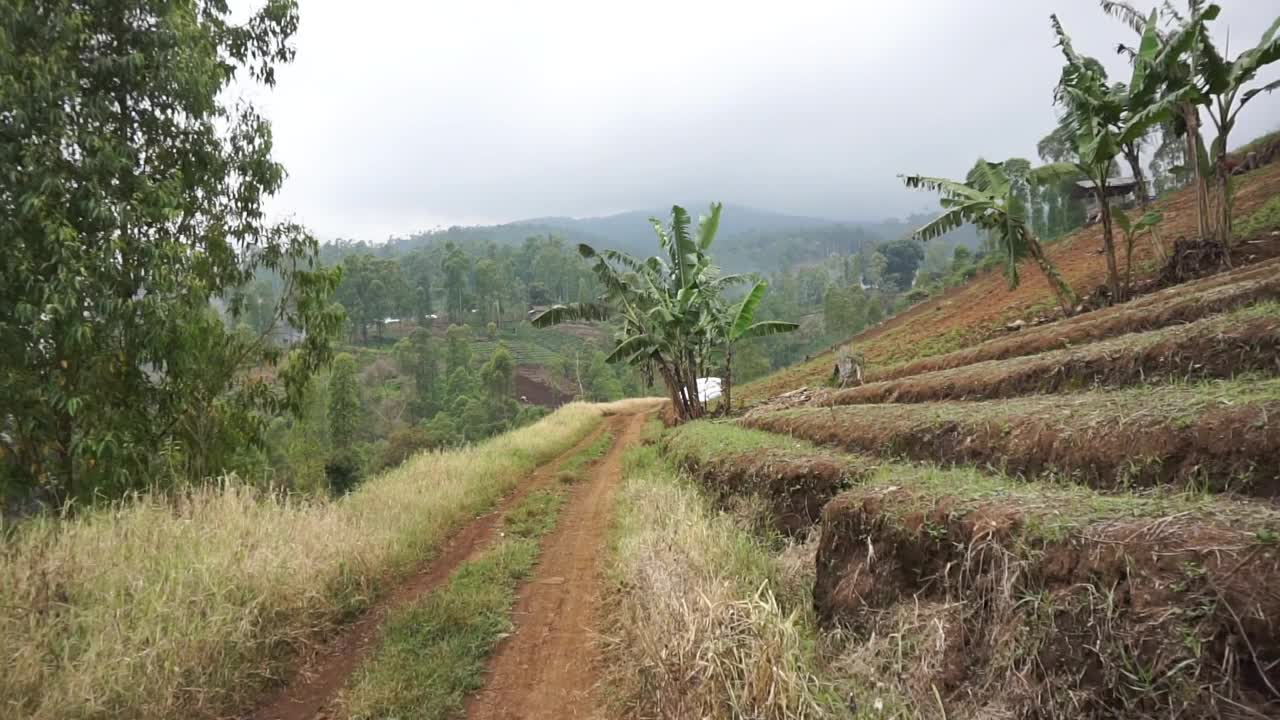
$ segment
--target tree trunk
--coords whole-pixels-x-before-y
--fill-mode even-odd
[[[1061,276],[1046,256],[1044,249],[1037,238],[1031,233],[1027,233],[1026,240],[1028,251],[1041,271],[1046,277],[1061,307],[1066,315],[1071,315],[1079,301],[1078,297],[1072,289]]]
[[[1187,131],[1186,139],[1188,162],[1192,170],[1192,180],[1195,185],[1197,200],[1197,218],[1200,237],[1205,240],[1214,237],[1210,228],[1210,217],[1208,205],[1208,187],[1204,173],[1208,168],[1200,168],[1200,148],[1204,145],[1200,133],[1199,115],[1197,106],[1187,103],[1182,108]]]
[[[723,396],[724,414],[726,417],[732,414],[732,401],[731,397],[732,379],[732,343],[726,343],[726,352],[725,375],[723,381]]]
[[[1125,156],[1130,166],[1135,180],[1139,203],[1145,214],[1150,206],[1149,192],[1145,177],[1141,168],[1140,155],[1136,147],[1128,146],[1125,150]],[[1156,257],[1162,265],[1166,262],[1168,257],[1156,227],[1152,225],[1149,229],[1151,243]],[[1130,258],[1132,254],[1132,240],[1130,237],[1127,251]],[[1126,293],[1129,292],[1129,280],[1126,278]]]
[[[1227,268],[1232,268],[1231,255],[1233,238],[1232,233],[1232,204],[1230,184],[1230,172],[1227,167],[1225,155],[1215,161],[1217,176],[1217,183],[1219,220],[1218,237],[1223,249],[1223,261]]]
[[[1106,195],[1106,189],[1104,184],[1100,184],[1095,191],[1100,207],[1104,244],[1108,275],[1108,285],[1113,303],[1122,301],[1120,280],[1114,245],[1113,224],[1111,210]]]

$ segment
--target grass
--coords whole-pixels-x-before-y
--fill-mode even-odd
[[[851,712],[836,684],[822,678],[807,581],[788,581],[788,569],[811,572],[803,563],[785,563],[764,540],[739,527],[732,517],[715,512],[696,486],[663,461],[656,446],[633,447],[624,457],[624,481],[610,545],[612,595],[606,604],[612,610],[604,636],[614,717],[783,718],[851,717]]]
[[[351,720],[405,717],[437,720],[459,716],[468,693],[482,687],[488,655],[511,627],[509,616],[519,581],[528,576],[539,553],[539,538],[554,528],[564,496],[557,492],[542,490],[531,493],[503,519],[508,537],[478,557],[460,566],[446,586],[426,596],[423,600],[393,613],[385,623],[376,650],[362,666],[341,700]]]
[[[1259,209],[1241,221],[1233,228],[1233,232],[1238,239],[1250,239],[1280,228],[1280,195],[1270,199]]]
[[[1164,483],[1206,486],[1216,491],[1236,491],[1262,495],[1275,495],[1277,458],[1273,451],[1272,426],[1268,420],[1280,399],[1280,378],[1243,375],[1237,379],[1131,387],[1117,390],[968,402],[936,402],[801,408],[750,415],[743,422],[758,429],[790,433],[817,442],[888,457],[994,466],[1019,477],[1061,477],[1097,487],[1124,488]]]
[[[984,399],[1083,389],[1099,383],[1111,387],[1133,384],[1149,384],[1180,378],[1230,377],[1245,372],[1276,368],[1276,346],[1280,339],[1280,302],[1271,300],[1180,325],[1125,335],[1080,346],[1004,359],[986,361],[863,385],[834,393],[831,404],[897,403],[952,399]]]
[[[533,425],[458,451],[422,453],[337,501],[267,495],[230,479],[177,497],[145,496],[69,519],[39,518],[11,530],[0,549],[0,642],[7,671],[0,675],[0,716],[44,718],[154,718],[222,716],[246,705],[290,666],[299,649],[323,639],[337,625],[369,605],[387,583],[425,562],[460,524],[488,508],[532,469],[566,451],[601,422],[602,407],[573,403]]]
[[[561,483],[571,484],[582,480],[587,466],[603,457],[613,445],[615,439],[612,433],[604,432],[590,445],[580,451],[562,465],[557,477]]]

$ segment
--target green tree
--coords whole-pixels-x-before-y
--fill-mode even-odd
[[[431,332],[423,328],[418,328],[412,332],[410,336],[397,343],[397,356],[402,370],[414,378],[414,395],[411,409],[414,415],[420,418],[431,417],[439,408],[439,358]]]
[[[598,252],[588,245],[579,245],[579,253],[592,263],[592,269],[606,294],[595,302],[553,306],[534,319],[534,326],[543,327],[571,320],[602,320],[616,312],[622,324],[609,360],[657,370],[667,388],[678,416],[683,419],[699,418],[706,412],[695,382],[707,372],[716,353],[724,353],[727,371],[731,367],[732,343],[752,332],[750,320],[766,289],[760,281],[740,304],[727,310],[721,295],[726,288],[752,279],[741,275],[722,276],[708,255],[720,225],[721,205],[713,202],[710,214],[699,219],[696,233],[690,233],[690,215],[681,207],[673,206],[669,226],[654,217],[650,220],[665,258],[656,256],[643,261],[617,251]]]
[[[921,243],[913,239],[900,239],[880,246],[879,252],[886,260],[885,267],[882,273],[882,278],[892,288],[900,292],[908,290],[912,285],[915,274],[925,254]]]
[[[1004,163],[980,162],[971,173],[967,183],[921,176],[908,176],[903,178],[907,187],[931,190],[942,195],[944,214],[912,233],[914,237],[926,242],[941,236],[967,222],[976,225],[979,229],[993,233],[1000,243],[1006,258],[1005,271],[1011,287],[1016,287],[1019,281],[1016,262],[1024,255],[1029,254],[1047,278],[1065,314],[1071,314],[1078,301],[1076,294],[1061,277],[1026,222],[1023,209],[1017,199],[1017,184],[1028,180],[1007,174]]]
[[[444,288],[446,299],[445,307],[452,323],[465,323],[469,300],[467,293],[466,278],[471,264],[469,259],[460,247],[450,241],[446,245],[444,258],[442,262],[442,269],[444,276]]]
[[[460,370],[470,373],[472,368],[472,347],[473,335],[470,327],[465,325],[451,325],[446,332],[446,364],[450,373]]]
[[[329,395],[328,418],[331,444],[338,449],[349,449],[353,442],[360,419],[360,406],[355,358],[347,353],[341,353],[334,360],[329,383]]]
[[[309,377],[329,360],[342,313],[329,302],[338,273],[316,268],[317,243],[297,224],[266,222],[262,202],[280,188],[285,170],[271,159],[270,125],[247,103],[227,104],[233,77],[273,85],[276,65],[292,60],[298,9],[289,0],[276,0],[238,24],[225,3],[196,0],[92,2],[58,1],[0,3],[0,237],[5,245],[0,281],[0,476],[55,502],[152,484],[173,447],[209,473],[218,470],[201,437],[188,434],[211,418],[224,418],[246,442],[261,442],[270,417],[300,406]],[[261,271],[278,277],[281,289],[269,313],[272,325],[300,338],[290,348],[276,342],[271,333],[240,334],[234,328],[246,315],[251,280]],[[209,322],[205,312],[217,298],[228,298],[229,323]],[[217,360],[191,374],[196,348],[218,348]],[[279,384],[249,369],[273,365]]]

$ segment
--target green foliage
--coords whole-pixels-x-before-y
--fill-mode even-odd
[[[361,408],[357,383],[355,360],[350,354],[342,353],[335,358],[329,382],[329,399],[328,416],[330,441],[336,449],[349,449],[353,442],[360,419]]]
[[[939,178],[920,176],[902,177],[907,187],[929,190],[940,194],[943,214],[915,231],[911,237],[928,242],[964,224],[970,223],[998,238],[1005,262],[1004,268],[1011,287],[1019,283],[1017,261],[1026,254],[1032,256],[1048,280],[1064,310],[1070,314],[1077,302],[1076,294],[1061,278],[1028,225],[1020,198],[1036,179],[1026,161],[1014,159],[1000,164],[980,160],[970,172],[965,183]]]
[[[381,330],[383,326],[383,321],[408,304],[412,294],[401,270],[401,265],[393,260],[377,258],[367,253],[347,256],[343,262],[342,280],[337,289],[337,298],[345,309],[353,330],[364,343],[368,343],[368,328],[371,324]]]
[[[1250,239],[1265,233],[1280,229],[1280,197],[1273,197],[1241,223],[1238,229],[1240,238]]]
[[[680,418],[700,417],[705,410],[696,388],[696,379],[706,373],[716,353],[724,358],[726,381],[731,382],[732,346],[735,340],[796,329],[796,324],[776,321],[752,322],[768,285],[758,280],[740,302],[730,307],[721,295],[726,289],[750,280],[743,275],[722,276],[708,254],[720,223],[721,204],[713,203],[707,216],[699,218],[696,234],[690,232],[690,215],[681,207],[673,206],[668,227],[656,218],[649,219],[666,258],[655,256],[643,261],[617,251],[598,252],[588,244],[579,245],[579,253],[589,261],[606,294],[595,302],[553,306],[534,319],[535,326],[543,327],[573,320],[603,320],[616,313],[623,324],[608,360],[656,370],[665,383]]]
[[[925,252],[922,243],[913,239],[900,239],[880,246],[879,251],[885,258],[885,266],[882,272],[882,278],[892,289],[902,292],[911,288],[915,273],[925,256]]]
[[[446,332],[447,347],[446,352],[446,366],[451,374],[459,370],[471,371],[473,333],[468,325],[451,325]]]
[[[290,0],[274,0],[239,24],[225,3],[184,1],[168,4],[124,0],[111,3],[5,2],[0,13],[0,179],[0,230],[5,256],[0,266],[0,443],[0,476],[51,502],[117,494],[154,482],[170,470],[196,478],[223,471],[246,446],[260,443],[272,417],[300,406],[309,378],[328,361],[342,314],[330,301],[339,273],[316,268],[317,242],[299,225],[266,222],[262,202],[280,189],[285,170],[271,159],[270,125],[249,103],[228,104],[233,77],[273,85],[275,65],[292,60],[298,8]],[[208,310],[215,301],[226,301],[226,321],[215,321]],[[264,277],[279,283],[279,291],[264,295],[254,281]],[[211,429],[221,437],[216,443],[205,442]],[[242,322],[260,332],[236,332]]]

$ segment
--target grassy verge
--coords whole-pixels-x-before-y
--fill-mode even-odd
[[[290,664],[299,649],[322,638],[337,624],[370,604],[385,584],[424,561],[462,522],[490,507],[532,469],[565,451],[601,423],[601,407],[573,404],[533,425],[462,450],[420,454],[337,501],[272,498],[229,480],[179,497],[149,496],[67,520],[37,520],[18,528],[0,547],[0,642],[7,670],[0,675],[0,715],[35,718],[149,718],[221,716],[252,700]]]
[[[357,674],[342,700],[351,719],[411,717],[432,720],[455,717],[461,712],[466,695],[482,686],[487,657],[511,625],[509,617],[518,582],[529,574],[539,552],[539,538],[554,527],[564,497],[559,492],[544,490],[532,493],[505,517],[506,539],[457,570],[447,585],[416,604],[393,613],[384,625],[378,647]]]
[[[803,563],[788,564],[772,552],[768,543],[738,526],[732,517],[715,511],[689,480],[678,475],[660,456],[655,445],[630,449],[624,459],[624,481],[610,547],[612,590],[605,651],[614,717],[783,718],[847,717],[850,711],[837,689],[820,678],[808,581],[788,581],[788,567],[803,573]]]

